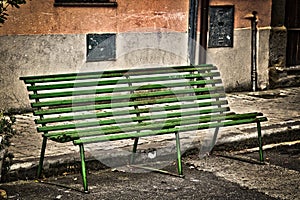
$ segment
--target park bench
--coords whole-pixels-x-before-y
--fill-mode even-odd
[[[252,123],[256,123],[258,133],[259,159],[263,162],[263,155],[260,123],[268,119],[258,112],[238,114],[230,111],[219,72],[215,66],[207,64],[193,66],[182,66],[113,70],[98,72],[89,72],[33,76],[21,77],[27,86],[32,107],[34,111],[34,115],[39,117],[34,121],[37,125],[37,131],[42,133],[43,140],[37,176],[41,176],[47,140],[48,139],[62,143],[71,142],[79,146],[81,161],[82,178],[84,191],[88,192],[84,144],[96,143],[120,140],[133,140],[133,154],[137,152],[138,138],[168,134],[175,134],[177,163],[178,174],[182,176],[180,138],[187,134],[204,129],[218,129],[222,127]],[[135,162],[131,157],[128,162]],[[216,139],[216,132],[212,144]]]

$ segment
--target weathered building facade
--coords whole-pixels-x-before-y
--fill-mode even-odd
[[[0,103],[0,109],[28,108],[29,103],[24,85],[18,78],[22,76],[112,69],[157,66],[168,66],[184,64],[190,64],[189,41],[191,23],[189,18],[192,0],[154,0],[150,1],[142,0],[131,0],[91,1],[74,1],[74,2],[59,0],[29,0],[19,9],[11,9],[7,20],[0,29],[0,84],[1,88]],[[196,46],[196,53],[202,48],[207,50],[207,63],[213,63],[219,67],[227,91],[238,90],[249,90],[251,86],[250,65],[251,61],[250,50],[251,38],[250,21],[244,18],[248,14],[254,11],[258,11],[258,88],[263,89],[270,87],[270,71],[272,65],[285,66],[286,30],[282,24],[274,22],[274,11],[279,12],[282,7],[277,5],[285,6],[285,0],[210,0],[209,5],[213,8],[229,8],[229,20],[232,24],[229,40],[229,45],[214,46],[212,40],[217,39],[209,34],[207,40],[208,48],[199,46],[199,36],[191,42]],[[277,16],[277,21],[284,20]],[[282,48],[276,48],[279,44]],[[207,27],[210,32],[211,27]]]

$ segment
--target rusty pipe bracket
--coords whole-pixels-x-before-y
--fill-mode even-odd
[[[258,21],[257,14],[258,14],[257,11],[253,11],[253,12],[248,14],[244,16],[244,19],[252,20],[251,21],[255,19],[257,21]]]

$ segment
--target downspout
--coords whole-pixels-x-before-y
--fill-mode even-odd
[[[207,41],[208,23],[208,18],[209,4],[209,0],[201,0],[201,8],[200,12],[201,16],[200,23],[200,41],[199,58],[199,64],[204,64],[206,63],[207,45]]]
[[[257,24],[258,22],[257,17],[257,13],[258,12],[254,11],[252,13],[245,16],[245,19],[249,19],[251,22],[251,82],[252,90],[253,92],[257,91],[258,86],[257,79]]]
[[[196,47],[199,40],[200,48],[199,46],[198,61],[199,64],[206,63],[207,38],[208,24],[208,16],[209,0],[190,0],[189,3],[189,21],[188,28],[189,26],[188,33],[188,49],[190,61],[191,66],[196,64],[196,54],[197,50]],[[200,39],[198,40],[197,37],[198,24],[200,24]],[[198,17],[198,16],[199,8],[200,6],[200,23]]]
[[[196,49],[197,33],[198,17],[198,13],[199,1],[201,0],[190,0],[189,3],[189,13],[188,32],[188,50],[190,62],[190,65],[195,65]]]

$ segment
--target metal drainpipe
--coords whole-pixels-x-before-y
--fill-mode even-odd
[[[199,6],[198,1],[200,0],[190,0],[189,3],[189,21],[188,28],[189,26],[188,39],[188,48],[190,61],[190,65],[195,65],[196,48],[197,34],[198,16],[198,8]]]
[[[245,19],[249,19],[251,22],[251,77],[252,91],[257,91],[258,86],[257,81],[257,26],[258,22],[257,17],[257,12],[253,10],[252,14],[249,14],[245,16]]]
[[[200,23],[200,35],[199,44],[200,42],[199,56],[198,54],[199,61],[198,59],[199,64],[206,63],[207,38],[208,24],[208,16],[209,0],[190,0],[189,5],[189,39],[188,44],[190,60],[190,64],[192,65],[196,64],[196,54],[197,32],[198,24]],[[201,18],[200,22],[199,21],[198,18],[199,7],[201,4],[201,8],[200,12]]]
[[[200,41],[199,60],[199,64],[205,64],[206,62],[207,43],[208,22],[209,1],[210,0],[201,0],[201,8],[200,13],[201,11],[200,31]]]

